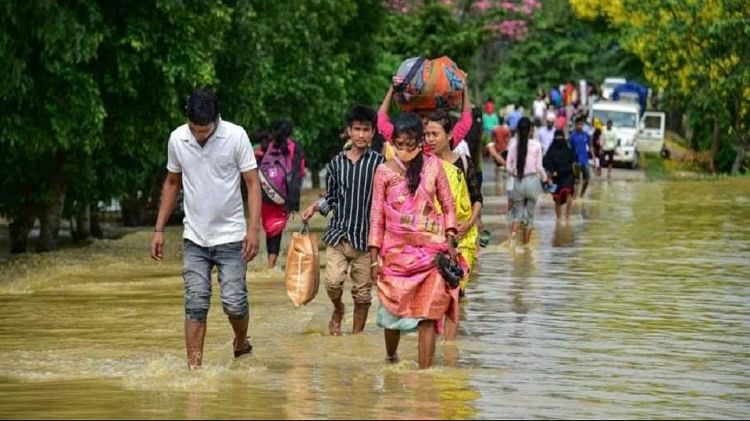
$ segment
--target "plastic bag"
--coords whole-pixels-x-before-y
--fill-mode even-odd
[[[318,238],[314,235],[310,235],[308,225],[304,224],[300,232],[293,234],[289,247],[287,255],[286,268],[286,281],[287,293],[295,306],[305,305],[313,300],[318,292],[320,280],[319,251]]]

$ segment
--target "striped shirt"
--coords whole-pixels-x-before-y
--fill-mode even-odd
[[[346,152],[342,152],[329,163],[326,176],[327,193],[320,203],[321,214],[326,215],[332,210],[334,213],[323,239],[329,246],[337,246],[342,239],[346,240],[356,249],[362,251],[368,251],[369,220],[374,178],[377,167],[384,162],[384,157],[369,148],[355,163],[346,156]]]

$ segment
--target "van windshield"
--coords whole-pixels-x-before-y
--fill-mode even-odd
[[[599,110],[593,110],[593,118],[598,119],[606,125],[608,120],[612,120],[614,127],[631,128],[635,129],[637,124],[637,118],[636,113],[619,111]]]

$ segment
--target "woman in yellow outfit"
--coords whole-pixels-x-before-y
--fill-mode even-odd
[[[454,123],[445,111],[439,110],[433,112],[428,115],[425,131],[425,142],[433,154],[442,159],[446,176],[449,182],[455,205],[458,224],[458,241],[459,262],[465,273],[460,285],[462,296],[467,284],[471,269],[476,259],[478,240],[478,234],[477,221],[481,213],[482,205],[482,197],[471,158],[460,156],[451,151],[450,134]],[[447,341],[455,340],[458,326],[446,318],[445,337]]]

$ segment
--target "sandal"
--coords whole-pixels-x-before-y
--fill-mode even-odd
[[[249,337],[245,339],[246,346],[244,349],[237,351],[239,350],[234,350],[234,357],[237,358],[245,354],[249,354],[252,350],[252,346],[249,341]],[[237,339],[233,340],[233,345],[236,345],[236,340]]]

